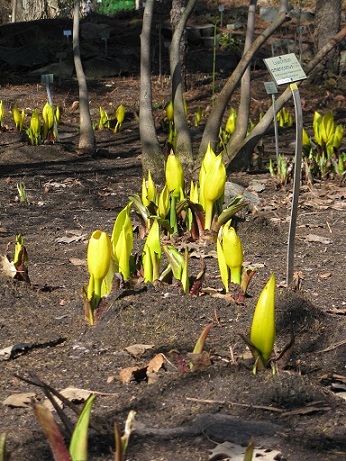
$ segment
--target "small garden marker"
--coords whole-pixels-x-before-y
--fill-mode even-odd
[[[301,176],[302,150],[302,145],[303,123],[301,102],[298,87],[295,82],[306,79],[306,75],[294,53],[290,53],[285,55],[264,59],[265,64],[277,85],[290,84],[295,107],[296,129],[295,158],[294,180],[290,222],[289,226],[287,260],[287,267],[286,280],[288,287],[293,279],[294,257],[294,250],[296,226],[298,202]],[[277,117],[274,114],[274,119]]]

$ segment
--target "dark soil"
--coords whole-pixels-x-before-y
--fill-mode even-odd
[[[72,80],[52,89],[53,102],[63,108],[60,143],[30,147],[16,132],[8,115],[8,129],[0,134],[0,254],[5,255],[8,242],[14,243],[15,234],[23,234],[28,253],[30,284],[0,277],[0,354],[1,365],[0,402],[15,393],[33,392],[39,402],[45,399],[42,389],[19,379],[34,375],[57,390],[73,387],[97,392],[92,418],[103,430],[90,430],[90,460],[114,459],[113,423],[115,419],[122,428],[130,409],[136,410],[136,422],[126,459],[133,461],[188,461],[207,460],[209,451],[224,441],[245,445],[254,437],[256,445],[280,451],[285,459],[315,461],[344,460],[346,455],[346,404],[337,392],[346,390],[346,292],[344,276],[345,258],[346,186],[333,181],[317,182],[312,186],[301,186],[295,257],[296,289],[285,287],[288,224],[290,219],[291,185],[280,189],[267,172],[256,164],[246,173],[230,173],[228,179],[253,191],[254,184],[262,184],[261,192],[251,192],[260,200],[257,205],[240,213],[237,228],[243,243],[246,262],[258,266],[244,303],[240,304],[206,293],[199,297],[183,296],[179,287],[161,284],[141,284],[132,289],[116,289],[106,301],[102,317],[93,328],[84,322],[82,291],[88,280],[85,258],[88,238],[97,227],[110,233],[117,214],[128,202],[129,195],[140,191],[142,177],[138,125],[138,76],[133,76],[89,82],[92,117],[97,123],[99,105],[111,112],[122,102],[129,113],[119,135],[107,130],[96,132],[98,152],[94,158],[77,156],[78,116],[74,103],[78,98],[76,82]],[[295,342],[288,364],[275,375],[270,370],[253,375],[251,358],[239,334],[248,335],[256,299],[272,271],[278,282],[276,308],[277,336],[275,352],[279,353],[294,334]],[[48,444],[29,404],[21,408],[5,405],[0,406],[0,433],[7,432],[8,447],[14,460],[28,461],[53,459]],[[301,89],[307,123],[311,123],[313,110],[334,109],[338,123],[345,123],[345,113],[333,103],[342,90],[304,84]],[[187,360],[201,331],[208,322],[214,323],[205,345],[212,361],[207,369],[182,373],[171,350],[179,351]],[[2,87],[1,97],[9,108],[16,101],[19,107],[42,107],[46,99],[45,88],[37,84],[8,85]],[[191,273],[197,275],[200,269],[200,255],[205,256],[206,274],[203,288],[222,289],[213,247],[201,245],[191,259]],[[209,77],[197,73],[190,76],[186,98],[192,114],[198,105],[205,108],[210,104],[211,84]],[[119,373],[126,367],[144,367],[159,352],[170,360],[153,378],[122,384]],[[254,71],[253,113],[270,104],[263,90],[264,71]],[[169,83],[154,78],[155,101],[159,107],[155,112],[158,122],[163,116],[162,105],[169,100]],[[280,134],[280,150],[293,154],[294,129]],[[265,162],[274,151],[274,139],[269,135],[263,139]],[[29,203],[18,202],[17,184],[20,180],[26,185]],[[143,343],[152,347],[136,355],[126,352],[125,347]],[[20,345],[11,355],[5,354],[3,348]]]

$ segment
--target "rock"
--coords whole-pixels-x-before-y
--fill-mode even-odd
[[[274,7],[260,7],[259,13],[261,18],[265,21],[269,23],[273,22],[275,19],[278,13],[278,8]]]
[[[129,72],[129,67],[128,63],[124,60],[114,59],[110,60],[96,58],[88,60],[83,63],[84,72],[88,78],[102,78],[116,76],[121,74],[125,74]]]
[[[31,72],[30,75],[34,76],[36,75],[53,74],[55,78],[57,78],[68,79],[72,77],[74,70],[74,64],[72,60],[70,61],[63,61],[61,64],[57,63],[53,63],[49,65],[42,67]]]
[[[225,203],[228,204],[233,199],[239,195],[242,195],[245,200],[249,203],[249,207],[251,211],[255,206],[260,206],[261,201],[256,192],[254,181],[252,183],[253,187],[251,191],[236,183],[227,181],[225,185]],[[264,186],[258,184],[259,192],[264,191]]]

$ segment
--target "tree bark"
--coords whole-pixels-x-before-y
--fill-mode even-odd
[[[187,40],[187,36],[186,29],[184,28],[179,47],[179,53],[181,66],[182,84],[182,90],[185,91],[186,87],[186,62]],[[172,5],[170,14],[170,18],[172,30],[173,34],[180,19],[183,11],[186,5],[186,0],[172,0]]]
[[[58,0],[34,0],[30,1],[16,0],[12,0],[12,22],[27,21],[40,19],[55,18],[59,9]]]
[[[260,121],[249,134],[245,139],[237,143],[232,144],[231,149],[227,153],[228,155],[226,165],[232,169],[232,160],[237,161],[237,168],[240,166],[248,167],[253,153],[254,148],[260,139],[265,133],[273,121],[273,107],[270,107]],[[332,38],[309,62],[304,69],[307,76],[311,75],[311,74],[318,65],[333,48],[346,37],[346,26],[341,31]],[[287,102],[292,96],[292,92],[289,85],[284,92],[277,99],[275,104],[277,113]],[[298,86],[306,80],[303,81],[296,82]],[[237,160],[241,159],[241,164]]]
[[[182,14],[174,32],[172,39],[170,51],[170,70],[172,81],[172,99],[174,110],[174,122],[177,134],[176,143],[176,152],[175,152],[183,166],[184,170],[188,174],[192,171],[193,164],[192,147],[190,133],[185,114],[182,84],[182,79],[180,55],[180,42],[188,19],[197,1],[198,0],[189,0],[187,5]]]
[[[240,101],[236,125],[236,130],[229,143],[230,144],[240,139],[244,139],[248,130],[251,98],[251,70],[249,65],[243,75],[241,80]],[[251,0],[250,3],[248,13],[248,18],[244,48],[244,54],[248,51],[253,41],[254,36],[255,20],[256,8],[257,0]],[[228,149],[227,145],[226,149]]]
[[[315,19],[316,29],[315,38],[318,52],[340,29],[341,17],[341,0],[331,0],[327,1],[321,0],[316,0]],[[339,66],[339,60],[340,56],[337,48],[334,48],[329,54],[323,64],[319,69],[320,72],[327,71],[335,73],[338,72]]]
[[[218,142],[219,129],[221,125],[223,116],[228,103],[232,95],[242,76],[250,64],[255,54],[265,42],[282,24],[290,19],[288,14],[280,13],[272,24],[270,24],[264,32],[258,36],[244,55],[216,99],[214,107],[207,121],[203,134],[197,159],[198,166],[202,160],[209,142],[214,149]]]
[[[90,115],[88,91],[86,79],[82,65],[80,52],[79,35],[79,25],[80,1],[76,0],[74,11],[73,28],[73,52],[76,74],[78,82],[79,94],[80,127],[80,134],[78,150],[80,154],[94,154],[96,151],[96,146],[95,137]]]
[[[151,73],[151,58],[150,54],[151,46],[151,30],[154,6],[155,0],[147,0],[144,11],[141,36],[140,35],[141,47],[140,76],[140,112],[139,123],[140,137],[142,148],[142,163],[143,171],[145,176],[149,170],[156,181],[161,181],[164,176],[164,159],[162,151],[156,135],[155,123],[152,110],[152,96]]]

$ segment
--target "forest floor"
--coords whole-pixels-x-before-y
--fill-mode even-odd
[[[279,187],[266,168],[269,157],[275,154],[275,139],[270,135],[263,138],[263,166],[256,161],[247,172],[229,173],[228,180],[241,186],[254,198],[256,204],[241,211],[235,224],[243,242],[245,263],[257,268],[244,301],[241,305],[224,296],[213,245],[191,244],[190,273],[197,276],[202,259],[207,267],[201,296],[182,295],[179,285],[140,284],[130,289],[119,288],[111,293],[99,322],[91,328],[84,320],[82,290],[88,281],[86,262],[87,242],[93,230],[100,228],[110,233],[117,214],[128,203],[129,195],[140,192],[142,178],[138,124],[138,75],[89,82],[91,108],[94,122],[98,123],[98,109],[100,105],[110,113],[122,102],[127,108],[127,117],[119,134],[108,130],[96,131],[98,151],[95,157],[77,156],[78,134],[77,86],[74,79],[52,88],[53,102],[64,110],[59,128],[60,140],[53,145],[30,146],[15,130],[9,116],[7,129],[0,133],[0,254],[4,256],[18,233],[23,235],[28,253],[30,284],[0,276],[0,352],[1,368],[0,391],[0,433],[7,432],[7,444],[14,461],[52,460],[48,443],[33,414],[29,399],[46,400],[42,389],[18,378],[38,379],[58,390],[76,388],[74,400],[80,409],[87,393],[96,393],[92,419],[89,442],[90,460],[114,460],[113,424],[116,419],[122,429],[129,410],[136,410],[136,417],[126,459],[133,461],[190,461],[226,459],[235,451],[218,455],[210,452],[225,442],[245,447],[253,436],[256,447],[266,449],[261,459],[320,461],[344,460],[346,455],[346,290],[344,274],[345,263],[346,185],[333,180],[303,184],[300,192],[295,255],[295,287],[285,286],[288,230],[293,185]],[[251,357],[239,334],[248,335],[257,298],[271,273],[275,273],[277,282],[275,354],[280,353],[294,332],[295,342],[288,363],[273,376],[271,369],[253,376]],[[338,86],[314,86],[308,82],[301,86],[305,125],[311,133],[312,111],[333,109],[337,123],[346,123],[343,90]],[[2,85],[1,97],[8,107],[42,108],[47,98],[44,86],[31,83]],[[191,118],[199,104],[203,109],[211,105],[211,79],[207,74],[189,74],[186,96]],[[210,322],[214,323],[205,346],[211,360],[193,372],[182,367],[182,357],[187,361],[201,330]],[[253,71],[253,93],[252,112],[254,120],[271,103],[263,88],[266,70]],[[164,114],[163,105],[170,100],[169,79],[153,77],[155,113],[159,127]],[[151,359],[164,357],[164,365],[153,373],[123,382],[126,367],[146,368]],[[294,127],[279,134],[280,151],[293,156]],[[28,201],[22,204],[18,199],[17,185],[20,181],[25,185]],[[194,129],[196,144],[203,128]],[[217,92],[225,78],[218,76]],[[164,142],[164,134],[159,130],[160,140]],[[137,250],[143,244],[136,239]]]

